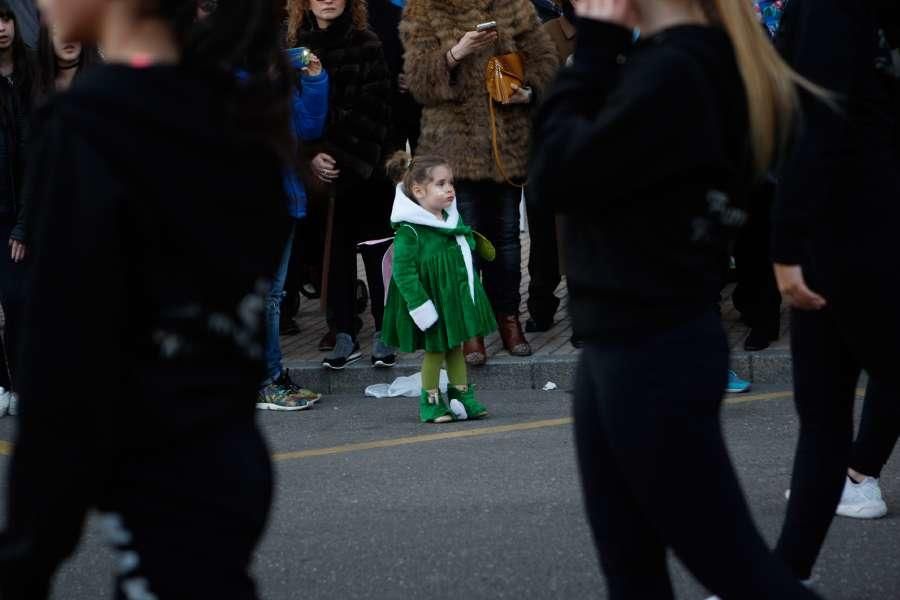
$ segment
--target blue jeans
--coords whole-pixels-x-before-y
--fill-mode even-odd
[[[266,303],[266,343],[265,347],[266,377],[263,386],[268,385],[275,381],[281,376],[283,369],[280,342],[280,320],[281,306],[284,296],[284,291],[294,240],[296,224],[292,218],[292,223],[284,251],[273,279],[271,288]]]

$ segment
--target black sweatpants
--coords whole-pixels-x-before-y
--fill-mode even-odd
[[[264,531],[272,498],[272,474],[268,449],[256,427],[249,424],[230,430],[199,436],[177,449],[170,449],[160,455],[131,457],[120,466],[122,476],[108,506],[103,507],[103,518],[108,541],[129,568],[118,574],[116,585],[117,600],[129,599],[128,588],[146,583],[147,589],[159,598],[221,598],[231,600],[255,600],[258,596],[249,572],[254,550]]]
[[[165,442],[141,452],[124,448],[108,459],[116,465],[97,465],[95,472],[104,472],[101,500],[97,502],[106,539],[118,555],[114,598],[121,600],[131,598],[256,600],[258,596],[249,572],[254,551],[264,531],[271,505],[273,480],[268,448],[254,423],[250,420],[205,431],[191,431],[189,436],[160,438]],[[5,600],[43,600],[49,596],[51,578],[64,558],[74,549],[81,533],[80,515],[90,506],[73,507],[68,515],[47,515],[51,528],[25,523],[42,538],[32,539],[26,534],[14,561],[0,554],[0,595]],[[72,500],[85,498],[85,494],[75,493]]]
[[[879,478],[882,470],[888,461],[900,436],[900,397],[896,396],[899,390],[871,378],[868,385],[857,437],[852,449],[850,467],[859,473],[874,478]]]
[[[349,204],[351,198],[340,197],[335,200],[335,214],[332,233],[331,258],[328,276],[327,307],[337,332],[348,334],[355,338],[356,334],[354,328],[356,313],[356,298],[355,289],[357,278],[357,265],[356,258],[357,250],[356,227]]]
[[[885,374],[897,357],[885,356],[876,344],[868,344],[867,339],[871,332],[860,331],[840,318],[840,314],[830,307],[818,311],[792,311],[792,352],[794,359],[795,402],[800,421],[800,432],[794,465],[787,515],[776,550],[798,578],[809,578],[828,531],[841,496],[853,449],[853,411],[861,370],[866,369],[881,388],[875,393],[887,395],[896,404],[900,398],[900,393]]]
[[[756,529],[724,444],[719,416],[729,362],[727,342],[717,314],[713,312],[647,339],[619,343],[588,343],[582,355],[575,400],[575,432],[587,511],[612,600],[662,600],[674,598],[665,557],[669,548],[709,590],[728,600],[815,598],[769,550]]]

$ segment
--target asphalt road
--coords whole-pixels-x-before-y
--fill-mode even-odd
[[[255,568],[263,598],[270,600],[307,599],[559,599],[604,598],[605,593],[582,508],[574,455],[568,395],[561,392],[511,392],[489,394],[483,399],[493,413],[490,420],[439,427],[418,425],[415,400],[332,397],[309,412],[290,414],[262,413],[260,417],[277,459],[277,499],[267,536],[259,549]],[[776,538],[784,513],[784,498],[796,435],[796,421],[790,397],[781,389],[759,389],[746,401],[723,409],[729,444],[759,526],[770,543]],[[900,460],[895,456],[881,483],[894,513],[874,523],[837,518],[817,567],[818,589],[826,598],[849,600],[900,599],[900,480]],[[109,597],[111,560],[91,524],[78,555],[64,567],[57,581],[55,599],[96,600]],[[672,571],[679,598],[702,599],[706,594],[673,558]],[[0,439],[11,439],[13,421],[0,420]],[[451,434],[443,439],[421,438],[434,433]]]

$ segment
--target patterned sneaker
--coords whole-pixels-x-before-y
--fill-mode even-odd
[[[397,357],[395,349],[383,343],[380,332],[376,332],[374,338],[372,355],[371,359],[373,367],[380,368],[389,368],[395,366],[397,361]]]
[[[842,496],[836,511],[836,515],[859,519],[875,519],[883,517],[887,514],[887,507],[878,483],[878,479],[867,477],[860,483],[856,483],[848,477],[846,481]]]
[[[344,333],[338,333],[335,339],[336,343],[333,352],[323,360],[323,367],[335,370],[341,370],[358,361],[362,356],[359,343],[348,334]]]
[[[296,411],[305,410],[312,408],[313,404],[296,394],[288,387],[279,383],[273,382],[259,391],[256,405],[257,409],[263,410],[284,411]]]
[[[303,399],[308,401],[312,406],[322,399],[322,394],[313,391],[299,386],[293,382],[287,370],[283,370],[281,376],[274,382],[289,389],[294,396],[298,396]]]

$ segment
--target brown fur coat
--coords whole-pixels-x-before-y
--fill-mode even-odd
[[[457,180],[504,180],[496,167],[492,152],[489,100],[484,81],[485,67],[491,56],[520,51],[524,59],[526,82],[537,94],[541,93],[559,69],[554,44],[542,28],[530,0],[409,0],[400,27],[405,53],[406,76],[412,93],[424,106],[418,153],[441,155],[451,162]],[[500,151],[508,176],[522,180],[527,174],[532,107],[524,105],[496,106]],[[465,58],[451,74],[446,62],[446,53],[467,32],[486,21],[497,21],[499,37],[498,44]]]

